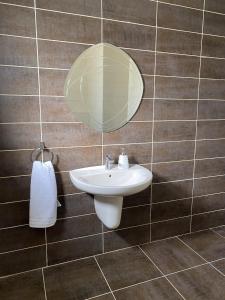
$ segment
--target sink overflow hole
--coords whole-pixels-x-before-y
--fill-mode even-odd
[[[110,177],[113,175],[109,174],[109,178]]]

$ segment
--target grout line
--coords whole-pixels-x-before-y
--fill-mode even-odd
[[[197,255],[206,262],[214,269],[224,277],[225,277],[225,274],[224,274],[219,270],[212,264],[212,261],[208,261],[202,256],[197,252],[190,246],[183,241],[183,240],[178,237],[179,240]]]
[[[83,299],[86,300],[90,300],[98,298],[103,296],[112,295],[112,293],[110,292],[109,292],[95,296]]]
[[[94,45],[94,44],[71,41],[58,40],[52,39],[40,38],[40,37],[36,40],[52,42],[56,42],[68,44],[75,44],[79,45],[90,46]],[[160,54],[164,54],[182,56],[186,56],[195,57],[199,58],[199,55],[189,54],[187,53],[171,52],[157,50],[157,53]],[[153,50],[134,48],[119,46],[118,47],[125,50],[129,50],[136,51],[153,53],[155,52]],[[3,36],[15,38],[36,39],[34,37],[22,36],[18,35],[6,34],[1,34],[0,32],[0,36]],[[225,57],[219,57],[202,55],[202,58],[213,59],[225,60]]]
[[[216,231],[214,230],[216,229],[209,229],[212,231],[216,234],[224,239],[225,239],[225,237]],[[221,227],[225,226],[224,224],[223,226],[219,226]]]
[[[200,11],[202,11],[202,9],[200,8],[190,6],[174,3],[164,2],[166,1],[160,0],[158,2],[161,4],[169,6],[172,6],[179,7],[191,10]],[[23,5],[21,4],[9,3],[4,1],[0,1],[0,4],[5,5],[11,6],[22,7],[23,8],[34,9],[34,6]],[[96,18],[100,18],[98,17],[92,16],[79,14],[66,12],[62,11],[53,10],[42,8],[40,6],[39,10],[43,10],[57,12],[67,14],[71,14],[81,16]],[[216,14],[224,16],[225,14],[221,12],[215,11],[205,10],[207,13]],[[158,1],[156,0],[148,0],[152,2],[156,2]]]
[[[103,0],[101,0],[101,14],[100,12],[101,18],[101,42],[102,44],[104,40],[103,31]],[[102,166],[104,163],[104,135],[102,131],[101,133],[101,156]],[[102,253],[106,252],[105,251],[104,242],[104,226],[102,222],[101,223],[101,231],[102,235],[101,233],[102,249]],[[93,200],[94,202],[94,199]]]
[[[178,290],[165,275],[162,271],[149,256],[140,246],[138,246],[139,248],[142,252],[148,259],[158,270],[168,282],[175,290],[182,298],[182,299],[186,300],[183,296]]]
[[[225,78],[218,78],[208,77],[204,77],[198,78],[200,77],[184,76],[175,75],[157,74],[146,74],[142,73],[140,74],[144,77],[155,77],[153,76],[160,78],[173,78],[184,79],[203,80],[221,81],[225,81]],[[0,64],[0,67],[15,68],[31,69],[44,70],[63,71],[67,71],[71,69],[69,68],[50,67],[36,66],[23,65],[7,64]],[[62,95],[57,95],[54,97],[65,97]],[[38,37],[36,40],[37,40],[38,43]]]
[[[108,251],[104,253],[106,254],[121,251],[126,250],[124,249],[129,249],[137,247],[154,243],[171,239],[179,238],[179,236],[172,236],[174,237],[170,237],[158,240],[153,241],[150,243],[149,242],[141,244],[131,246],[114,250]],[[81,261],[86,259],[104,255],[101,253],[93,255],[81,258],[79,258],[68,261],[60,262],[62,263],[53,264],[47,267],[43,267],[43,269],[50,268],[60,265],[62,265],[77,261]],[[197,267],[220,261],[225,259],[225,257],[218,259],[208,262],[188,268],[176,272],[170,273],[169,273],[165,276],[167,276],[185,271],[191,269],[197,268]],[[35,270],[40,270],[41,268],[42,267],[34,269],[33,269],[26,271],[16,273],[12,274],[4,275],[6,276],[1,276],[0,278],[4,278],[11,277],[17,275],[31,272]],[[134,284],[137,285],[154,280],[155,280],[162,277],[157,277],[157,278]],[[202,232],[207,230],[211,230],[213,228],[209,228],[209,229],[200,230],[195,232]],[[129,286],[117,290],[129,288],[131,286]],[[216,226],[218,227],[214,227],[214,228],[218,228],[222,226]],[[180,235],[183,236],[183,235],[184,234]],[[114,291],[118,291],[116,290],[114,290]]]
[[[104,234],[126,230],[134,228],[143,227],[149,225],[160,223],[168,222],[170,221],[189,218],[192,215],[188,215],[178,216],[174,218],[164,219],[162,220],[145,223],[131,226],[119,228],[120,229],[110,230],[104,231]],[[97,233],[85,235],[80,236],[67,239],[59,240],[52,242],[48,242],[48,245],[53,244],[74,240],[90,237],[102,234],[102,231]],[[183,201],[187,199],[190,199],[190,196],[189,198],[185,198],[174,200],[159,202],[154,203],[150,204],[135,206],[124,208],[123,210],[136,208],[138,207],[151,206],[149,207],[156,206],[159,204],[162,204],[172,202]],[[224,212],[225,208],[221,208],[223,209],[220,209],[208,211],[198,213],[194,213],[193,216],[196,216],[208,214],[219,212]],[[23,224],[19,225],[0,228],[0,231],[8,230],[16,228],[25,227],[29,225],[30,224]],[[56,221],[65,220],[93,215],[95,215],[95,213],[90,213],[90,214],[75,216],[57,219],[58,220]],[[18,250],[23,250],[27,249],[42,246],[46,244],[39,244],[41,245],[29,246],[31,247],[22,248],[5,252],[1,253],[0,254],[17,251]],[[220,225],[215,227],[211,227],[211,228],[215,228],[223,226],[224,225]],[[203,230],[197,230],[199,231],[203,231],[207,229],[201,229]]]
[[[116,300],[116,298],[107,280],[105,275],[104,274],[104,273],[99,264],[95,256],[94,257],[95,261],[104,279],[112,295],[115,300]]]
[[[219,174],[217,175],[213,175],[197,177],[184,179],[173,180],[162,182],[155,182],[151,184],[154,185],[158,185],[171,183],[178,182],[189,181],[193,179],[196,180],[198,180],[210,178],[223,177],[225,174]],[[4,176],[0,177],[0,181],[2,179],[14,178],[23,177],[30,177],[31,174],[24,174],[20,175],[16,175]],[[71,171],[69,170],[63,170],[55,172],[55,174],[69,173]],[[148,165],[151,163],[147,163],[143,165]],[[175,200],[177,199],[172,199]],[[223,193],[222,191],[221,193]]]
[[[42,275],[43,283],[45,298],[45,300],[47,300],[47,296],[46,287],[44,275],[44,271],[42,267]]]
[[[40,79],[39,62],[39,51],[38,42],[37,35],[38,37],[37,30],[37,15],[36,0],[34,0],[34,6],[35,24],[35,34],[36,48],[37,62],[37,66],[38,84],[38,90],[39,108],[39,113],[40,131],[40,141],[43,142],[43,138],[42,123],[42,113],[41,102],[41,98]],[[42,154],[42,161],[43,159],[43,152]]]
[[[17,252],[31,249],[45,246],[45,242],[44,244],[41,244],[27,247],[21,248],[16,249],[7,251],[0,252],[0,256],[6,254],[14,253]]]
[[[0,122],[0,125],[31,125],[40,124],[40,122],[38,121],[20,121],[18,122]],[[175,122],[195,122],[196,120],[197,119],[155,119],[154,122],[156,123]],[[58,124],[67,124],[65,125],[72,124],[77,124],[84,125],[84,123],[77,121],[61,121],[57,120],[59,121],[42,121],[42,124],[51,124],[49,125]],[[203,119],[203,118],[196,121],[201,122],[212,122],[225,121],[225,118],[207,118]],[[128,123],[151,123],[154,121],[150,120],[137,120],[133,121],[129,121]],[[14,151],[12,150],[5,150],[8,151]],[[196,101],[197,103],[197,99],[192,101]],[[171,100],[172,99],[168,100],[171,101]],[[178,101],[180,100],[175,100]],[[152,142],[147,142],[150,143]],[[76,146],[79,147],[81,146]]]
[[[157,45],[158,33],[157,29],[158,25],[158,0],[156,2],[156,8],[155,33],[155,39],[154,58],[154,68],[153,87],[153,92],[152,111],[152,128],[151,137],[152,141],[151,154],[151,170],[153,169],[154,151],[154,128],[155,122],[154,124],[155,118],[155,106],[156,88],[156,77],[157,59]],[[151,230],[152,214],[152,208],[150,205],[150,211],[149,209],[150,217],[150,228],[149,239],[150,243],[152,239],[152,233],[151,235],[152,228]],[[150,196],[150,200],[152,203],[153,195],[153,186],[151,183]]]

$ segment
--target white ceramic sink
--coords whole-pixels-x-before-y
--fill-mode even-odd
[[[119,169],[115,164],[111,170],[106,170],[104,166],[97,166],[79,169],[74,170],[70,171],[70,177],[74,185],[81,190],[95,195],[116,196],[124,196],[133,194],[141,191],[149,186],[152,180],[152,173],[147,169],[139,165],[131,165],[129,169]]]
[[[120,169],[115,164],[111,170],[106,170],[104,166],[97,166],[79,169],[70,171],[70,177],[73,184],[79,189],[83,191],[94,195],[94,201],[96,213],[105,226],[112,229],[118,227],[120,223],[122,210],[123,196],[125,196],[137,193],[147,188],[152,183],[152,172],[145,168],[139,165],[131,165],[129,169]]]

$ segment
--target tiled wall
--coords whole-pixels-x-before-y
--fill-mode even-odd
[[[91,0],[11,0],[0,3],[0,194],[0,276],[29,270],[119,248],[220,225],[225,223],[225,24],[225,5],[219,0],[177,0],[152,1],[146,0]],[[81,52],[91,45],[103,41],[122,47],[137,63],[142,73],[145,84],[144,96],[139,110],[130,123],[113,133],[99,134],[75,120],[64,102],[63,95],[64,80],[72,63]],[[73,188],[68,176],[69,169],[101,164],[106,153],[112,153],[116,158],[124,146],[132,163],[139,163],[153,170],[154,178],[152,189],[125,199],[121,225],[118,230],[110,231],[103,227],[95,214],[92,197]],[[33,230],[28,227],[28,207],[32,149],[38,146],[42,136],[47,147],[57,155],[55,166],[58,183],[58,192],[62,207],[58,211],[58,220],[55,226],[46,230]]]

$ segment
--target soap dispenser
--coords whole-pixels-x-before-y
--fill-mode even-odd
[[[122,148],[122,153],[119,155],[118,166],[119,169],[128,169],[129,167],[129,163],[127,153],[126,155],[125,150],[126,149]]]

